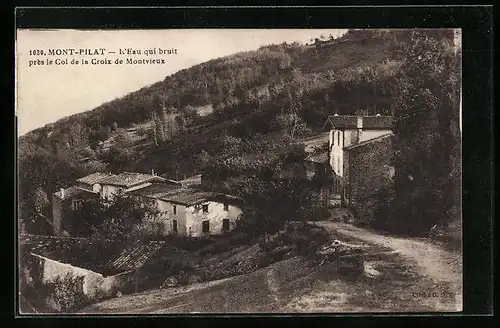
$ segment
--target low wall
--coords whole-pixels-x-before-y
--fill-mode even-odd
[[[22,265],[23,268],[20,282],[37,293],[55,281],[61,281],[65,284],[71,284],[66,279],[70,278],[72,286],[62,286],[61,288],[66,291],[63,296],[57,292],[51,291],[49,295],[36,295],[43,299],[37,301],[43,303],[42,307],[59,312],[64,312],[80,301],[72,302],[72,299],[62,301],[63,298],[71,298],[73,294],[75,299],[84,295],[85,303],[90,303],[116,296],[118,291],[124,293],[133,291],[134,271],[128,271],[113,276],[105,277],[101,274],[89,270],[63,263],[35,254],[31,253],[28,258],[22,260],[29,262],[29,265]]]

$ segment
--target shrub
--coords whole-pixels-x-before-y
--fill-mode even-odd
[[[150,136],[152,131],[152,129],[150,129],[143,125],[140,125],[137,129],[137,133],[141,136]]]
[[[83,293],[83,286],[84,276],[74,276],[68,273],[66,276],[57,278],[41,286],[39,292],[39,296],[44,298],[49,306],[57,312],[70,312],[91,303],[92,300]]]
[[[320,228],[304,223],[289,225],[285,228],[285,232],[282,237],[284,242],[289,245],[292,245],[297,253],[300,255],[305,255],[314,254],[319,247],[328,241],[328,233],[322,228]]]

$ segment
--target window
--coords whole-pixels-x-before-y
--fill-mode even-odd
[[[176,215],[177,213],[177,209],[176,205],[173,205],[173,214]]]
[[[209,233],[210,229],[209,222],[209,220],[204,220],[206,221],[202,221],[202,232],[205,233]]]
[[[208,213],[208,204],[204,204],[203,206],[202,204],[203,213]]]
[[[224,203],[224,211],[228,211],[229,209],[229,205],[226,203]]]
[[[174,219],[173,221],[173,225],[172,229],[173,227],[173,232],[176,233],[178,232],[177,220]]]
[[[223,220],[222,224],[223,222],[222,228],[223,232],[228,232],[230,228],[230,223],[229,219],[223,219]]]
[[[81,208],[82,206],[83,201],[80,199],[74,199],[72,202],[72,208],[73,210],[77,210]]]

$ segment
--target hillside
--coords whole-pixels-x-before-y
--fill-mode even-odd
[[[281,137],[303,138],[322,132],[326,117],[331,114],[390,114],[395,98],[398,94],[401,68],[406,59],[398,50],[411,41],[411,30],[351,30],[343,36],[337,39],[305,45],[295,43],[264,46],[259,49],[212,60],[180,71],[158,82],[86,112],[70,116],[19,137],[19,158],[21,215],[37,207],[44,208],[51,193],[61,187],[65,187],[79,176],[96,170],[149,172],[154,168],[156,172],[175,178],[198,174],[202,169],[206,158],[213,158],[226,151],[227,145],[238,144],[234,153],[265,152],[270,144],[290,141]]]
[[[326,312],[330,313],[349,312],[430,312],[434,311],[453,312],[462,310],[462,283],[460,277],[461,263],[459,254],[447,251],[426,241],[396,238],[377,235],[363,229],[356,228],[345,224],[330,221],[322,222],[335,237],[356,244],[362,244],[368,252],[382,245],[396,250],[400,255],[385,257],[365,258],[365,275],[357,279],[339,274],[333,262],[320,267],[310,257],[297,256],[277,262],[250,273],[219,280],[166,289],[154,289],[135,294],[128,295],[91,305],[77,312],[79,314],[123,314],[152,313],[156,314],[205,312],[214,313],[240,312],[247,313],[280,312]],[[420,296],[431,291],[437,295],[432,297]],[[433,256],[425,255],[431,252]]]

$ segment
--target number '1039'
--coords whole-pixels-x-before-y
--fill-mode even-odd
[[[29,50],[29,54],[32,55],[43,55],[45,54],[43,50],[33,49],[35,50]]]

